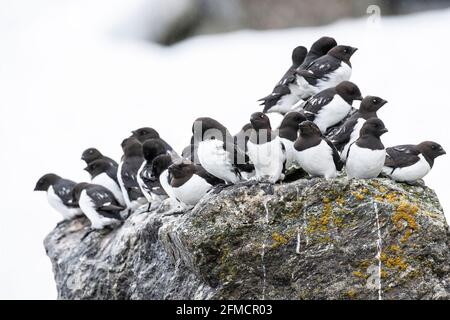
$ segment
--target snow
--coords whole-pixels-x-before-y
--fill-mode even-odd
[[[37,180],[43,173],[54,172],[73,180],[87,180],[80,157],[85,148],[95,146],[106,154],[119,159],[121,141],[131,130],[141,126],[152,126],[179,151],[189,142],[192,121],[199,116],[210,116],[221,121],[233,132],[237,132],[249,119],[251,113],[260,109],[255,100],[268,94],[275,83],[289,66],[291,49],[300,44],[308,45],[323,34],[333,36],[341,43],[356,46],[360,49],[352,59],[354,68],[351,80],[357,83],[364,95],[378,95],[390,101],[379,113],[389,131],[383,138],[386,145],[435,140],[449,150],[450,142],[447,125],[449,110],[446,94],[450,64],[445,63],[450,46],[446,40],[450,21],[450,9],[395,18],[381,18],[378,23],[368,23],[365,19],[347,20],[323,27],[260,32],[248,31],[198,37],[169,48],[164,48],[139,40],[146,26],[143,12],[136,10],[147,4],[142,0],[124,1],[112,0],[0,0],[0,134],[2,145],[0,157],[2,183],[0,208],[3,218],[0,227],[0,298],[31,298],[54,299],[56,294],[51,267],[42,244],[44,237],[61,218],[48,204],[44,194],[32,191]],[[450,192],[448,155],[436,160],[434,168],[425,179],[428,185],[436,190],[446,211],[450,213]],[[279,116],[271,115],[272,120],[281,120]]]

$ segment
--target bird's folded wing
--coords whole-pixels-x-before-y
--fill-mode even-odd
[[[386,149],[386,153],[385,166],[396,168],[400,168],[410,166],[414,164],[420,160],[419,156],[420,152],[416,149],[414,145],[398,145],[400,146],[391,147]]]

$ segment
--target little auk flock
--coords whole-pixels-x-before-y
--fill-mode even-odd
[[[83,239],[95,230],[118,227],[131,214],[139,214],[137,209],[147,204],[147,210],[169,206],[177,215],[193,207],[208,194],[217,194],[227,187],[237,183],[247,187],[257,183],[273,184],[302,178],[306,175],[334,180],[342,170],[351,179],[368,179],[383,176],[402,183],[415,184],[429,173],[437,157],[445,154],[443,147],[436,142],[426,141],[416,144],[404,144],[385,148],[380,136],[388,131],[376,112],[388,102],[382,98],[370,95],[363,97],[360,88],[350,80],[352,69],[351,58],[358,48],[347,45],[340,45],[332,37],[322,37],[312,44],[309,51],[303,46],[297,46],[291,53],[291,64],[268,96],[259,100],[263,106],[262,112],[254,112],[234,137],[222,123],[210,117],[199,117],[193,123],[189,143],[179,155],[159,134],[154,128],[144,127],[134,130],[121,143],[123,153],[119,163],[91,147],[82,152],[81,159],[87,163],[85,169],[90,177],[90,182],[77,183],[52,173],[45,174],[37,181],[34,191],[46,191],[49,204],[63,216],[63,222],[84,214],[90,220],[91,226]],[[284,116],[279,126],[274,129],[266,113],[278,112]],[[300,170],[300,175],[287,175],[292,170]],[[361,101],[359,108],[355,108],[354,101]]]

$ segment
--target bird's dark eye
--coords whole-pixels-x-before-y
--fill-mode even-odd
[[[260,118],[264,118],[264,116],[262,115],[260,115]]]
[[[93,150],[90,150],[89,153],[92,154],[93,152]]]
[[[373,103],[377,103],[378,101],[378,99],[373,99],[373,101],[372,99]]]
[[[434,151],[435,149],[436,151],[437,147],[436,145],[432,145],[431,147]]]

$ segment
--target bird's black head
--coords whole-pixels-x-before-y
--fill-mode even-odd
[[[113,166],[112,165],[109,160],[102,159],[98,159],[89,163],[84,169],[86,171],[93,177],[94,177],[106,171]]]
[[[192,131],[194,139],[194,144],[196,144],[200,141],[217,139],[218,140],[224,141],[227,139],[231,138],[231,136],[226,128],[220,123],[214,119],[207,117],[200,117],[195,120],[192,127]]]
[[[99,159],[101,159],[103,156],[101,152],[98,149],[94,148],[87,148],[82,154],[82,155],[81,159],[83,160],[88,164],[93,161]]]
[[[362,115],[369,114],[376,114],[376,113],[381,107],[387,103],[387,101],[379,97],[373,96],[365,96],[360,105],[359,111]]]
[[[432,160],[442,155],[446,154],[445,150],[443,149],[441,145],[435,142],[431,141],[426,141],[421,143],[416,146],[418,150],[428,158]]]
[[[152,163],[151,176],[155,178],[159,179],[160,176],[162,172],[169,168],[169,166],[173,163],[170,155],[166,154],[160,154],[153,159]]]
[[[144,142],[142,146],[143,155],[146,160],[150,162],[158,155],[166,153],[166,147],[164,143],[163,143],[161,139],[149,139]]]
[[[89,183],[84,182],[80,182],[75,185],[71,191],[70,198],[71,196],[70,202],[69,200],[70,204],[74,205],[78,205],[79,200],[82,192],[88,185],[89,187]]]
[[[51,186],[58,181],[61,177],[55,174],[51,173],[47,174],[46,174],[43,176],[38,180],[34,189],[34,191],[47,191],[50,186]]]
[[[291,128],[297,130],[298,130],[299,126],[299,124],[307,120],[304,114],[300,112],[295,111],[291,111],[286,114],[283,119],[280,125],[280,129],[287,128]]]
[[[350,46],[340,45],[331,49],[327,54],[345,62],[349,62],[352,56],[357,50],[358,49]]]
[[[377,137],[379,137],[388,131],[383,122],[378,118],[370,118],[364,123],[360,131],[360,136],[367,135],[371,135]]]
[[[132,132],[132,137],[136,138],[137,139],[142,143],[147,140],[149,139],[153,139],[158,138],[160,137],[158,132],[154,129],[149,127],[145,127],[137,129],[133,131]]]
[[[255,130],[263,130],[261,129],[271,130],[271,127],[270,120],[267,116],[267,115],[261,112],[256,112],[252,114],[250,118],[250,122]]]
[[[307,54],[307,50],[305,47],[301,46],[298,46],[293,50],[292,55],[292,62],[294,66],[300,66],[303,62]]]
[[[176,179],[181,179],[191,175],[195,173],[196,169],[195,170],[195,166],[192,162],[184,160],[186,161],[184,161],[173,164],[169,166],[168,170],[171,176]]]
[[[316,54],[321,56],[327,54],[330,50],[336,46],[337,46],[337,43],[335,39],[331,37],[328,37],[324,36],[326,37],[321,37],[321,38],[314,42],[310,49],[310,51]]]
[[[335,87],[336,91],[345,101],[351,105],[354,100],[362,100],[363,98],[361,93],[360,90],[357,85],[349,81],[344,81],[342,82]]]
[[[128,157],[135,156],[142,156],[142,145],[138,139],[132,137],[125,139],[123,143],[122,141],[122,146],[124,153],[124,155]]]
[[[321,132],[317,125],[314,122],[310,121],[302,121],[299,126],[300,134],[302,137],[315,136],[321,136]]]

